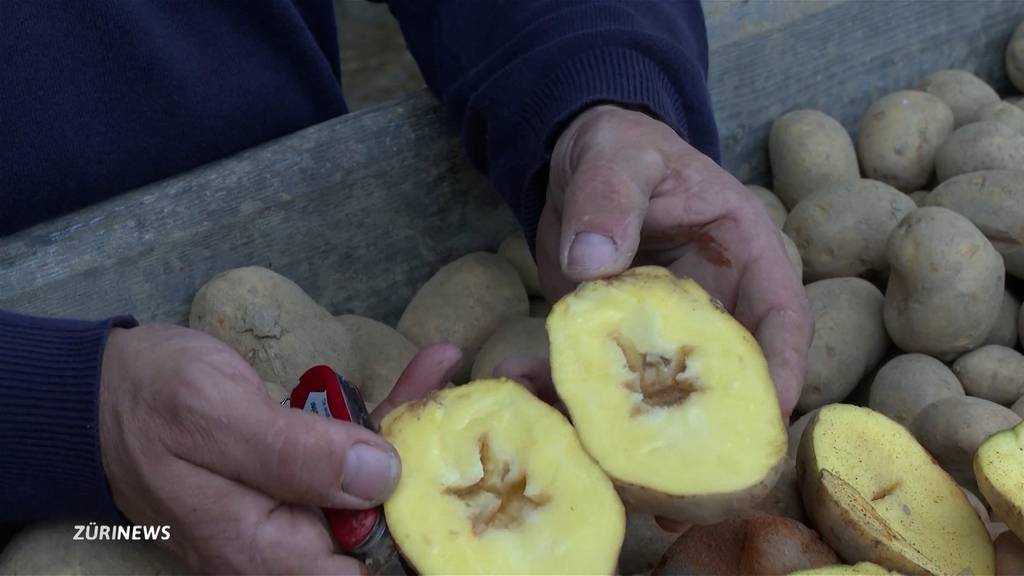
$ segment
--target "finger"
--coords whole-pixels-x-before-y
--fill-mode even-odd
[[[670,532],[680,534],[685,532],[691,528],[692,524],[685,523],[670,519],[656,516],[655,520],[661,529]]]
[[[433,344],[420,349],[400,376],[391,392],[377,407],[371,416],[377,427],[387,414],[402,404],[424,398],[434,391],[444,387],[458,372],[462,359],[462,352],[458,347],[450,344]]]
[[[556,302],[573,290],[576,284],[565,275],[560,261],[561,225],[561,215],[554,203],[549,200],[545,204],[539,220],[536,241],[536,258],[541,289],[547,301],[552,303]]]
[[[194,568],[208,573],[273,574],[366,574],[365,567],[355,559],[337,554],[334,540],[320,511],[281,503],[240,483],[217,475],[187,462],[179,461],[174,467],[179,489],[192,505],[174,507],[174,513],[178,516],[172,529],[172,540],[179,554],[183,554]],[[175,534],[182,534],[185,538],[175,538]]]
[[[813,332],[804,315],[794,310],[786,308],[777,308],[768,313],[759,325],[755,335],[762,348],[768,363],[769,370],[776,387],[784,421],[788,422],[799,399],[803,386],[808,350]]]
[[[514,355],[506,358],[494,368],[494,377],[503,377],[517,381],[541,399],[550,404],[558,402],[559,398],[554,387],[551,375],[550,363],[547,358],[536,356]]]
[[[371,430],[354,423],[334,419],[266,402],[265,394],[239,394],[235,386],[215,384],[210,387],[214,394],[223,390],[224,397],[189,407],[181,417],[182,433],[174,435],[178,442],[171,448],[175,455],[228,478],[234,479],[282,501],[319,507],[350,508],[367,508],[380,503],[391,493],[400,473],[400,460],[393,447]]]

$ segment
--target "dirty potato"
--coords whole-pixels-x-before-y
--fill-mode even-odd
[[[939,97],[949,106],[952,111],[956,127],[969,124],[977,119],[979,111],[985,106],[999,100],[997,92],[983,80],[965,70],[950,69],[934,72],[927,77],[919,84],[919,89]]]
[[[786,113],[774,121],[769,134],[769,154],[773,180],[773,191],[790,209],[802,199],[828,184],[856,179],[860,174],[853,142],[844,127],[837,121],[823,112],[815,110],[797,110]]]
[[[935,402],[950,397],[963,397],[965,393],[962,385],[953,372],[941,362],[927,355],[913,353],[898,356],[885,363],[877,373],[871,385],[868,406],[907,427],[911,426],[914,420],[923,409]]]
[[[935,161],[937,180],[943,182],[958,175],[985,170],[1024,170],[1024,136],[1013,129],[998,122],[989,120],[975,122],[956,129],[945,141],[938,150]]]
[[[952,368],[968,395],[985,399],[998,404],[1009,406],[1024,396],[1024,355],[1012,348],[996,345],[986,345],[971,351],[957,358]]]

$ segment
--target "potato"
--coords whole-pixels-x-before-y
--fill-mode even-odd
[[[1024,396],[1024,355],[1011,348],[997,345],[986,345],[960,356],[953,364],[953,371],[962,384],[967,394],[999,404],[1009,406]]]
[[[990,523],[991,519],[986,506],[975,494],[966,488],[961,487],[961,488],[972,507],[978,515],[979,518],[987,525]]]
[[[812,410],[799,418],[790,425],[788,435],[788,444],[786,461],[779,478],[768,495],[754,506],[756,510],[770,515],[786,517],[801,522],[806,522],[806,517],[801,498],[796,473],[796,455],[802,435],[807,425],[818,411]]]
[[[623,576],[646,575],[655,567],[666,551],[679,536],[680,534],[663,530],[657,523],[652,515],[627,512],[625,535],[618,563],[618,574]]]
[[[651,576],[668,575],[706,576],[787,575],[793,571],[829,565],[839,561],[834,552],[821,540],[816,532],[793,519],[759,515],[744,519],[731,519],[715,525],[694,527],[682,534],[667,552]]]
[[[362,360],[362,378],[357,384],[363,393],[367,406],[371,410],[388,395],[403,372],[417,352],[417,347],[405,337],[389,326],[376,320],[356,315],[349,314],[337,316],[336,320],[342,324],[353,337],[357,356]]]
[[[986,170],[960,175],[947,180],[935,188],[928,198],[926,205],[948,208],[966,217],[985,234],[994,247],[1003,256],[1006,273],[1024,278],[1024,172],[1007,170]]]
[[[937,180],[943,182],[958,175],[985,170],[1024,170],[1024,135],[998,122],[989,120],[975,122],[956,129],[939,148],[935,160]]]
[[[785,206],[782,202],[776,195],[766,188],[756,185],[747,185],[746,187],[752,192],[764,206],[772,220],[781,229],[787,217],[787,211]]]
[[[511,319],[491,335],[481,348],[472,367],[471,380],[491,378],[495,376],[494,369],[504,360],[511,355],[536,357],[548,360],[549,352],[547,334],[544,319],[524,317]]]
[[[869,561],[904,574],[992,574],[994,561],[992,545],[986,528],[960,488],[903,426],[873,410],[846,404],[834,404],[821,409],[805,431],[798,452],[798,471],[805,507],[824,540],[847,562]]]
[[[857,137],[857,154],[864,177],[883,182],[899,190],[909,193],[926,185],[934,172],[935,155],[939,147],[952,132],[954,123],[953,113],[947,104],[937,96],[918,90],[903,90],[886,95],[874,102],[862,116]]]
[[[1020,339],[1022,347],[1024,344],[1024,306],[1023,304],[1018,314],[1018,336]]]
[[[531,253],[524,233],[520,231],[506,238],[499,247],[498,254],[507,260],[515,268],[528,295],[533,296],[542,296],[536,261]]]
[[[1021,418],[1007,408],[984,399],[965,396],[942,399],[926,407],[914,420],[911,429],[918,440],[935,458],[944,469],[961,485],[973,491],[976,487],[972,464],[976,451],[983,441],[994,433],[1010,428],[1020,422]]]
[[[884,183],[872,180],[863,179],[827,186],[805,198],[793,208],[784,226],[785,233],[792,238],[800,253],[805,277],[810,281],[847,276],[858,276],[870,271],[886,271],[888,267],[885,254],[886,241],[890,233],[904,216],[916,208],[914,202],[905,194]]]
[[[952,109],[956,128],[976,121],[979,111],[985,106],[1000,99],[994,89],[985,82],[970,72],[963,70],[950,69],[937,71],[925,78],[919,85],[919,89],[939,97]]]
[[[84,539],[100,529],[99,525],[82,521],[62,520],[43,522],[32,524],[18,532],[2,551],[0,555],[0,573],[9,576],[35,575],[46,576],[58,574],[155,576],[169,574],[190,574],[181,561],[158,545],[159,540],[131,540],[123,538],[113,539],[109,535],[103,539],[94,536],[90,539]],[[157,531],[159,526],[138,526],[138,530]],[[79,534],[76,525],[85,525],[90,531]],[[168,536],[175,537],[173,531]],[[77,534],[82,539],[74,539]],[[108,531],[113,527],[106,525]]]
[[[1024,134],[1024,110],[1017,106],[1011,103],[1003,101],[1000,101],[989,104],[980,110],[978,116],[978,121],[994,121],[1008,127],[1021,134]]]
[[[780,232],[785,246],[786,252],[794,271],[799,279],[803,280],[803,265],[799,250],[791,238],[784,233]]]
[[[1018,537],[1011,532],[1004,532],[994,539],[995,559],[995,572],[996,576],[1007,576],[1011,575],[1018,576],[1024,573],[1024,545]]]
[[[463,366],[454,379],[457,384],[468,380],[477,351],[496,329],[510,318],[527,316],[529,309],[528,297],[515,268],[504,259],[494,254],[477,252],[462,257],[444,266],[419,289],[401,316],[397,327],[398,331],[419,347],[442,342],[458,345],[463,351]]]
[[[991,435],[981,444],[973,458],[973,471],[982,495],[991,507],[993,519],[1003,521],[1019,539],[1024,532],[1024,485],[1021,481],[1021,477],[1024,472],[1024,439],[1024,426],[1018,423],[1011,428],[1001,430]]]
[[[1012,411],[1020,417],[1024,419],[1024,396],[1013,403],[1010,407],[1011,411]]]
[[[966,218],[950,210],[939,207],[922,207],[908,214],[893,231],[887,243],[887,255],[891,270],[885,294],[884,320],[888,333],[899,348],[905,352],[919,352],[946,359],[975,348],[983,342],[997,320],[1004,293],[1004,266],[1001,258],[984,235]]]
[[[952,397],[961,397],[965,395],[964,389],[954,373],[941,362],[927,355],[912,353],[898,356],[885,363],[875,376],[870,389],[868,406],[892,419],[902,425],[909,427],[920,412],[929,405],[939,400]]]
[[[771,128],[769,136],[769,153],[774,192],[788,208],[792,208],[803,198],[831,183],[858,179],[860,174],[853,142],[844,127],[837,121],[823,112],[815,110],[796,110],[787,113],[776,119]]]
[[[587,454],[568,420],[559,412],[510,379],[488,379],[444,389],[422,400],[406,403],[387,415],[381,425],[382,435],[397,449],[403,465],[398,485],[383,507],[396,546],[419,574],[614,574],[624,538],[626,513],[611,481]]]
[[[1004,292],[1004,298],[997,321],[983,344],[995,344],[1012,348],[1017,344],[1018,334],[1017,318],[1021,303],[1009,290]]]
[[[791,573],[790,576],[848,576],[871,575],[883,575],[898,574],[888,570],[881,566],[870,562],[859,562],[854,565],[831,565],[815,569],[803,570]]]
[[[211,279],[196,293],[190,309],[189,324],[191,328],[204,331],[228,344],[247,360],[264,380],[290,386],[294,385],[305,371],[317,364],[326,364],[356,383],[363,381],[362,364],[352,334],[292,281],[277,273],[260,267],[243,267],[224,272]]]
[[[1005,64],[1008,77],[1019,92],[1024,92],[1024,22],[1021,22],[1015,30],[1007,47],[1005,57]]]
[[[677,278],[665,268],[643,265],[612,278],[587,282],[558,302],[547,319],[552,375],[557,394],[564,403],[585,448],[616,484],[628,508],[692,524],[710,524],[748,509],[770,492],[785,459],[786,435],[776,393],[763,353],[752,335],[692,279]]]
[[[877,288],[865,280],[857,278],[834,278],[809,284],[806,289],[814,317],[815,328],[811,347],[809,351],[804,386],[796,408],[800,412],[806,412],[824,405],[844,399],[857,385],[861,378],[881,361],[890,342],[881,318],[884,298]]]
[[[918,190],[907,195],[915,202],[916,206],[923,206],[930,191],[926,190]]]

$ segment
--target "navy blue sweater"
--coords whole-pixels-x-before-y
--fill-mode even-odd
[[[331,0],[204,0],[55,2],[0,1],[0,236],[345,113]],[[599,102],[643,107],[717,161],[718,142],[707,89],[707,41],[700,4],[681,0],[391,0],[390,5],[428,85],[445,105],[475,166],[488,175],[532,240],[544,198],[547,159],[561,129],[575,114]],[[113,519],[118,517],[101,463],[97,431],[97,395],[104,346],[110,326],[135,326],[129,309],[123,317],[107,319],[46,319],[0,311],[0,522],[67,516]]]

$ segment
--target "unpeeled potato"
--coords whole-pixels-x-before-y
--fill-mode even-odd
[[[953,364],[953,370],[969,395],[988,400],[995,403],[1008,406],[1024,396],[1024,355],[1011,348],[997,345],[986,345],[960,356]]]
[[[872,382],[869,394],[868,406],[907,427],[911,426],[914,420],[922,410],[936,401],[951,397],[961,397],[965,395],[964,389],[954,373],[940,361],[927,355],[913,353],[898,356],[890,360],[879,369]]]
[[[942,99],[952,110],[956,127],[964,126],[973,122],[977,119],[979,111],[987,105],[999,100],[998,93],[983,80],[966,70],[950,69],[933,72],[920,83],[919,88]]]
[[[524,233],[520,231],[506,238],[499,247],[498,254],[510,262],[516,270],[529,296],[538,296],[542,295],[536,262],[531,253]]]
[[[1021,307],[1021,302],[1008,290],[1004,292],[1004,297],[999,316],[997,320],[983,344],[994,344],[1012,348],[1015,347],[1018,339],[1018,312]]]
[[[773,178],[773,191],[790,209],[803,198],[831,183],[853,180],[859,177],[859,168],[853,142],[844,127],[837,121],[823,112],[815,110],[796,110],[784,114],[775,120],[769,133],[769,155]]]
[[[1018,91],[1024,92],[1024,21],[1015,28],[1015,30],[1007,47],[1005,57],[1005,63],[1007,74]]]
[[[1024,168],[1024,135],[999,122],[988,120],[970,123],[957,129],[949,136],[938,150],[935,159],[937,179],[941,182],[962,174],[984,170],[1011,170]]]

